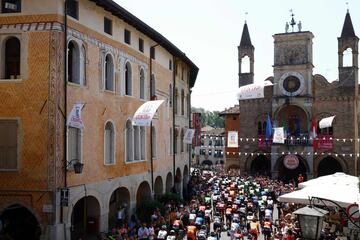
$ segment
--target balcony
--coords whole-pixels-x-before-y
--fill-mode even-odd
[[[309,140],[309,135],[308,133],[304,134],[306,133],[302,134],[298,135],[300,136],[287,136],[284,142],[284,144],[280,143],[273,143],[271,139],[266,140],[266,136],[261,134],[262,135],[258,135],[258,148],[264,150],[268,150],[271,146],[272,145],[277,145],[296,146],[307,146],[312,144],[312,140],[310,138]]]

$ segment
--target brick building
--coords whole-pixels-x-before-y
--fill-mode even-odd
[[[186,55],[163,36],[117,4],[110,0],[60,0],[42,1],[3,0],[1,6],[0,27],[0,100],[0,218],[6,227],[3,232],[16,239],[87,239],[115,225],[117,208],[125,206],[128,215],[142,202],[175,188],[180,194],[187,184],[191,151],[179,139],[190,123],[190,90],[195,84],[198,68]],[[152,128],[133,126],[131,119],[138,107],[145,102],[154,99],[166,100],[160,107],[152,123]],[[81,114],[84,125],[83,129],[66,126],[66,119],[75,103],[84,104]],[[75,167],[82,167],[80,175],[74,172]]]
[[[358,38],[355,33],[349,12],[347,12],[341,33],[338,39],[338,49],[329,50],[329,54],[338,54],[338,80],[331,83],[320,74],[313,75],[313,51],[312,44],[313,34],[309,31],[302,31],[300,23],[297,30],[278,34],[273,35],[274,41],[274,59],[273,68],[274,76],[267,79],[273,82],[273,86],[266,86],[264,92],[266,97],[259,99],[239,100],[240,120],[240,147],[239,153],[240,157],[239,166],[242,171],[254,174],[258,173],[271,175],[274,179],[278,177],[287,181],[294,179],[301,173],[307,178],[311,178],[340,171],[355,175],[359,174],[358,160],[359,156],[359,112],[358,53]],[[245,23],[240,44],[238,48],[239,66],[239,86],[243,86],[254,82],[254,52],[255,48],[252,44],[247,24]],[[265,142],[266,115],[271,117],[273,127],[284,127],[286,134],[285,144],[270,144]],[[314,149],[311,134],[311,127],[312,121],[317,122],[323,118],[336,115],[336,117],[331,127],[323,129],[318,133]],[[350,65],[345,65],[344,59],[349,51]],[[245,57],[250,65],[249,69],[244,69],[243,63]],[[244,141],[248,138],[254,141]]]

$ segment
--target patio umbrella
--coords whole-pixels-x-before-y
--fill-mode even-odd
[[[342,172],[338,172],[333,174],[319,177],[305,182],[299,183],[298,187],[301,188],[312,186],[317,186],[321,185],[327,187],[325,186],[330,186],[331,188],[334,184],[336,185],[353,186],[357,186],[359,181],[358,177],[350,175],[348,175]]]

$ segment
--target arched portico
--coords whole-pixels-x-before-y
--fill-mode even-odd
[[[172,185],[172,175],[170,171],[167,175],[166,180],[166,193],[169,193],[171,191]]]
[[[152,199],[150,186],[148,182],[147,181],[143,181],[139,186],[136,195],[136,206],[139,207],[143,202],[150,201]]]
[[[163,181],[161,177],[162,176],[157,176],[159,177],[156,177],[154,185],[154,191],[155,195],[154,197],[156,198],[162,195],[163,193]]]
[[[317,175],[318,177],[331,174],[338,172],[347,172],[347,168],[345,162],[344,162],[341,160],[331,156],[327,156],[319,161],[316,169]]]
[[[251,159],[248,159],[249,162],[247,168],[247,172],[248,172],[252,175],[260,175],[271,176],[271,159],[264,155],[264,154],[260,154]]]
[[[278,173],[278,178],[283,181],[287,183],[290,182],[297,182],[297,178],[301,173],[305,180],[307,179],[307,175],[309,172],[309,167],[305,159],[304,160],[301,156],[292,154],[287,154],[289,155],[284,155],[278,158],[276,162],[275,169],[277,169]]]
[[[175,178],[174,185],[176,192],[176,193],[181,194],[182,192],[182,187],[181,189],[182,181],[182,176],[180,168],[177,168]]]
[[[115,227],[117,222],[117,213],[120,209],[124,208],[125,213],[125,217],[128,213],[128,212],[130,204],[130,194],[129,190],[125,187],[120,187],[115,190],[112,194],[109,200],[109,205],[108,224],[110,228]]]

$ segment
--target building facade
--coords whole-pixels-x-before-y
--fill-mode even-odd
[[[194,86],[198,70],[195,64],[181,51],[163,36],[111,0],[98,1],[78,0],[25,1],[17,0],[3,0],[1,6],[0,44],[2,57],[0,61],[0,159],[0,218],[6,225],[5,233],[14,238],[39,239],[77,239],[96,235],[101,231],[106,231],[116,223],[116,213],[120,207],[125,206],[128,215],[135,212],[135,208],[145,201],[174,189],[180,194],[187,185],[191,154],[188,146],[181,144],[180,136],[190,125],[190,89]],[[132,117],[139,106],[148,100],[164,100],[153,119],[151,127],[132,126]],[[84,128],[77,128],[66,125],[67,118],[76,103],[82,104],[79,110]],[[81,167],[81,174],[75,173]]]
[[[268,78],[274,85],[266,86],[264,91],[265,97],[259,99],[239,100],[240,120],[240,135],[239,166],[241,170],[253,174],[264,174],[287,181],[293,181],[301,173],[307,179],[340,171],[355,175],[359,174],[358,162],[359,156],[359,102],[358,91],[359,87],[358,78],[358,38],[355,34],[349,11],[347,11],[341,34],[338,40],[338,49],[333,50],[333,54],[338,54],[338,80],[330,82],[321,75],[313,73],[313,51],[312,44],[313,34],[309,31],[302,31],[300,22],[296,31],[288,31],[289,27],[286,28],[286,32],[273,35],[274,41],[274,61],[273,68],[274,76]],[[252,45],[247,24],[245,23],[240,44],[238,48],[239,64],[239,87],[254,82],[254,46]],[[272,127],[283,127],[285,134],[285,144],[271,143],[271,139],[266,139],[266,130],[267,115],[271,119]],[[318,129],[317,136],[313,135],[312,122],[315,127],[320,120],[332,116],[336,116],[331,127]],[[250,65],[249,70],[241,67],[245,57]],[[350,57],[348,66],[343,63],[348,52]],[[293,30],[296,21],[292,18]]]

